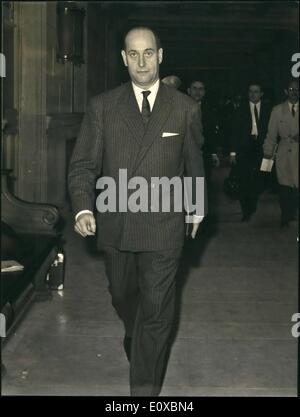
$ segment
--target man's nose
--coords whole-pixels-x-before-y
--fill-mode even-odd
[[[145,60],[143,55],[141,55],[140,54],[138,63],[140,67],[144,67],[145,65]]]

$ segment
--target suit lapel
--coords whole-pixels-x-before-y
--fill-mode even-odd
[[[287,122],[285,124],[289,133],[289,134],[294,135],[298,130],[298,122],[299,114],[298,109],[296,112],[294,118],[290,110],[289,103],[287,100],[286,102],[284,102],[282,106],[282,111],[284,116],[284,120]]]
[[[263,102],[264,101],[261,101],[260,108],[260,110],[257,123],[258,136],[260,136],[261,130],[263,123],[263,119],[265,116],[265,106]],[[252,117],[250,101],[248,105],[249,110],[248,113],[249,117],[248,119],[250,130],[251,133],[252,127]]]
[[[283,103],[283,113],[284,113],[286,118],[291,120],[288,121],[292,122],[294,120],[294,116],[293,118],[289,105],[289,102],[287,101]],[[297,112],[296,111],[295,117],[297,116]]]
[[[251,134],[252,126],[252,115],[251,110],[250,103],[249,101],[247,107],[248,109],[247,114],[247,118],[248,128],[249,126],[248,131],[249,129]]]
[[[283,112],[283,113],[287,113],[287,114],[291,113],[289,107],[288,100],[286,101],[282,104]]]
[[[119,111],[124,121],[128,127],[132,134],[137,146],[141,145],[144,132],[144,127],[143,122],[136,99],[134,93],[131,82],[128,82],[125,89],[124,93],[120,97],[118,105]]]
[[[261,100],[260,111],[258,122],[258,130],[259,136],[260,136],[262,129],[263,125],[266,115],[266,107],[264,102],[262,101]]]
[[[160,132],[162,128],[170,113],[171,109],[170,98],[166,87],[160,81],[160,86],[157,95],[152,111],[142,142],[141,146],[134,164],[133,169],[135,171],[145,156],[150,147],[157,136],[161,136]]]

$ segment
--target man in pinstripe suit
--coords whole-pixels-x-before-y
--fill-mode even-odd
[[[190,177],[194,180],[192,192],[194,196],[196,177],[204,177],[202,154],[203,139],[197,104],[189,97],[161,83],[159,79],[159,66],[162,61],[163,53],[158,37],[150,28],[136,27],[128,32],[125,38],[122,57],[132,81],[92,98],[88,105],[70,164],[69,175],[69,189],[75,217],[75,230],[84,237],[96,233],[96,221],[93,214],[95,195],[95,179],[100,176],[112,177],[118,185],[120,169],[127,169],[129,179],[135,176],[144,177],[150,184],[152,177]],[[113,305],[124,323],[125,330],[124,347],[130,363],[130,390],[132,396],[156,396],[160,394],[167,358],[168,343],[174,316],[175,280],[184,241],[185,232],[183,212],[152,212],[149,208],[149,212],[111,212],[97,213],[97,236],[98,248],[104,251],[107,275]],[[194,237],[206,211],[205,203],[205,212],[194,214],[191,236]]]

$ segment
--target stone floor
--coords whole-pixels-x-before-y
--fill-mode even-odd
[[[278,227],[279,211],[277,196],[268,192],[262,196],[258,211],[250,223],[241,223],[239,204],[228,199],[222,192],[222,183],[228,168],[222,166],[214,174],[214,192],[212,198],[216,223],[212,225],[203,224],[197,239],[186,243],[182,264],[178,276],[178,323],[164,384],[161,395],[206,396],[296,396],[297,374],[297,340],[291,336],[291,317],[298,309],[297,291],[298,281],[297,238],[299,226],[295,223],[283,231]],[[111,304],[102,260],[92,249],[94,240],[85,240],[73,233],[71,217],[69,214],[66,229],[66,250],[67,260],[65,288],[63,292],[53,292],[51,299],[33,304],[21,323],[5,345],[2,354],[7,371],[2,380],[2,395],[91,395],[95,396],[112,395],[129,395],[128,379],[129,367],[122,347],[123,327]]]

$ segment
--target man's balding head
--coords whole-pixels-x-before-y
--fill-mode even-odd
[[[161,48],[161,43],[159,38],[156,32],[150,28],[145,26],[140,26],[130,29],[125,35],[123,41],[123,50],[126,51],[127,47],[128,36],[130,38],[131,34],[135,32],[147,31],[151,33],[152,33],[153,36],[155,40],[156,48],[157,50]]]
[[[181,82],[180,78],[174,75],[169,75],[171,76],[167,76],[162,79],[162,82],[171,87],[177,89],[180,87],[181,83]]]
[[[155,33],[150,29],[146,27],[137,27],[130,30],[126,35],[124,39],[124,48],[121,52],[124,64],[128,69],[131,80],[138,86],[144,89],[150,88],[159,78],[159,66],[162,61],[163,53],[162,48],[157,48],[160,44],[160,43]]]

